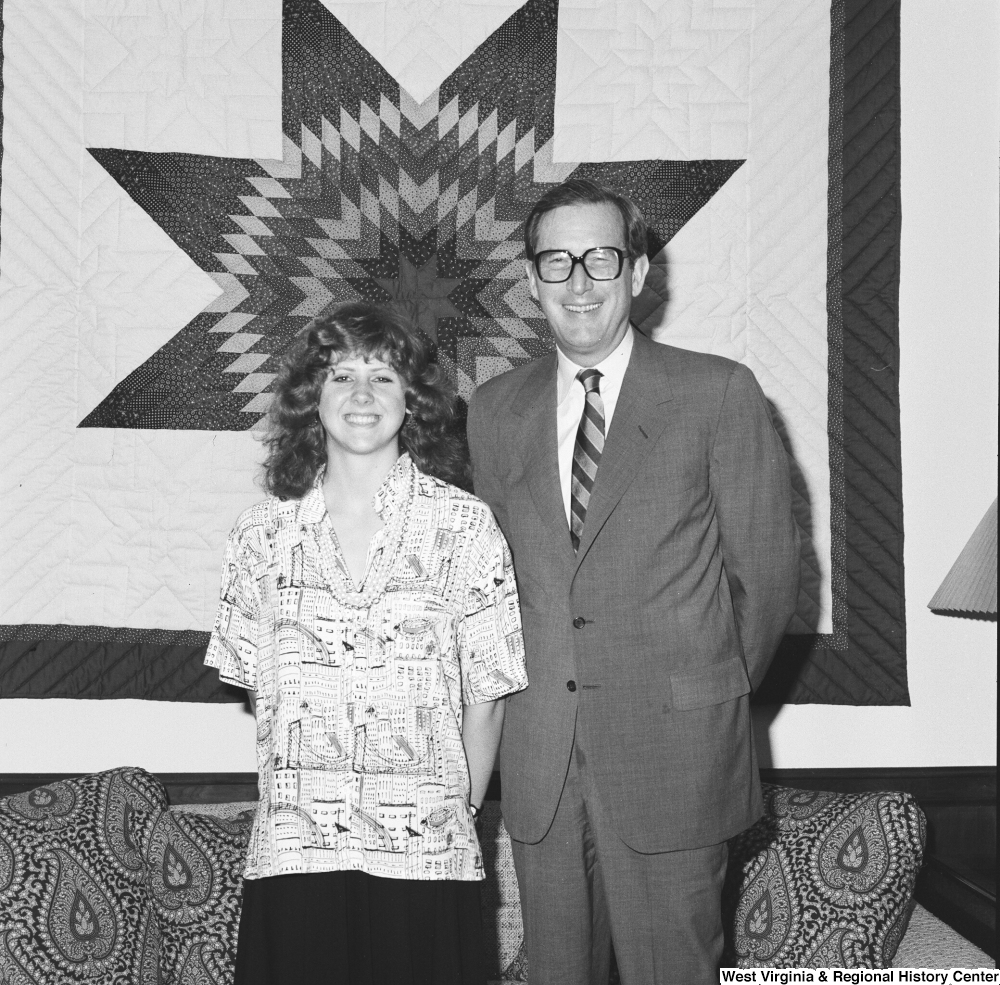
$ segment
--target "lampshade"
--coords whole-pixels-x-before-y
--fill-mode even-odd
[[[980,522],[929,604],[930,609],[947,613],[997,616],[997,500],[995,499]]]

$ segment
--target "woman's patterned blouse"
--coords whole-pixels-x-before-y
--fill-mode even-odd
[[[352,869],[383,877],[474,880],[483,878],[482,859],[468,805],[469,775],[461,736],[462,706],[494,700],[527,687],[518,600],[510,553],[488,507],[469,493],[423,474],[403,454],[377,492],[373,504],[383,523],[369,549],[364,580],[359,590],[348,573],[318,483],[300,500],[269,499],[243,512],[229,537],[224,560],[220,606],[205,660],[225,681],[257,692],[257,746],[260,804],[248,851],[245,877]]]

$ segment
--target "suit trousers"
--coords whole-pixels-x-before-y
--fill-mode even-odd
[[[511,841],[521,900],[529,979],[533,985],[608,985],[611,940],[623,985],[694,985],[717,982],[723,944],[721,897],[728,856],[727,843],[696,849],[647,854],[634,851],[620,839],[598,797],[587,768],[586,754],[576,741],[552,827],[537,845]]]

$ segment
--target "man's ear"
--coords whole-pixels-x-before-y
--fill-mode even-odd
[[[647,256],[644,254],[632,262],[632,296],[637,297],[642,290],[649,268],[649,261]]]
[[[525,271],[529,286],[529,290],[532,297],[538,302],[539,299],[536,277],[536,273],[532,261],[525,261]]]

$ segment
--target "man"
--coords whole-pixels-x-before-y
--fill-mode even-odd
[[[527,281],[554,334],[557,352],[486,382],[472,397],[468,421],[476,491],[492,508],[511,546],[521,600],[530,687],[508,699],[500,756],[503,816],[513,842],[532,985],[606,985],[611,938],[624,985],[715,982],[722,946],[720,900],[727,858],[725,841],[757,820],[763,808],[748,706],[795,606],[799,543],[791,512],[787,461],[760,388],[750,370],[730,360],[653,343],[632,328],[628,316],[648,270],[646,226],[632,202],[587,180],[571,180],[544,194],[525,225]]]

